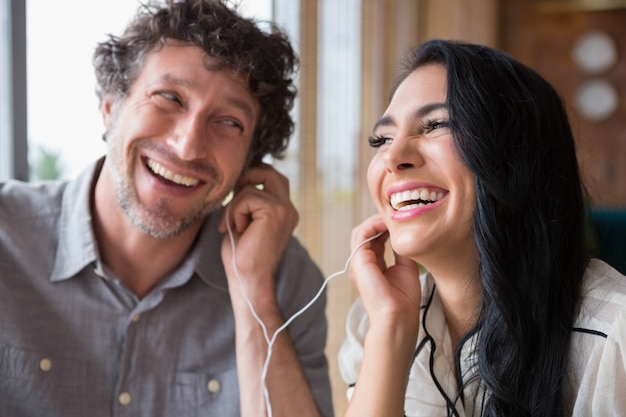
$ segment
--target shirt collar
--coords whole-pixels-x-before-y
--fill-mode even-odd
[[[208,215],[190,255],[195,266],[195,270],[200,279],[208,285],[228,293],[228,285],[224,268],[221,256],[221,248],[224,235],[218,231],[218,224],[221,218],[222,212],[220,208]]]
[[[60,281],[70,278],[75,275],[88,265],[97,260],[97,250],[92,225],[92,219],[90,209],[91,192],[100,172],[104,158],[102,158],[88,166],[75,180],[69,182],[63,195],[59,226],[58,244],[55,261],[51,276],[51,281]]]

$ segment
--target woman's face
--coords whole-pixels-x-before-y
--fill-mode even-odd
[[[412,258],[429,268],[432,263],[463,261],[473,256],[474,250],[472,229],[475,206],[475,178],[458,157],[454,147],[446,104],[446,68],[437,64],[430,64],[415,69],[399,86],[382,118],[375,125],[370,143],[378,150],[370,163],[367,176],[371,195],[390,233],[390,241],[395,252]]]

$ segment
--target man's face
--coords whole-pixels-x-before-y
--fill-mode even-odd
[[[204,63],[213,60],[196,47],[169,42],[162,48],[152,52],[147,56],[142,70],[125,98],[118,103],[106,98],[102,107],[104,121],[108,131],[108,154],[102,175],[110,175],[116,199],[134,225],[152,236],[165,238],[177,235],[199,221],[218,206],[234,186],[244,167],[261,108],[244,80],[235,77],[231,72],[207,70]]]

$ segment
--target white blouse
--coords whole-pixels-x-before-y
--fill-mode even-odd
[[[582,307],[573,329],[569,359],[569,372],[565,395],[565,405],[571,408],[571,415],[578,417],[599,416],[626,416],[626,277],[601,260],[592,259],[587,269],[584,284]],[[463,400],[455,397],[457,387],[454,369],[454,353],[441,303],[434,286],[433,278],[427,273],[421,276],[423,300],[416,355],[410,370],[405,400],[405,413],[407,417],[448,415],[446,403],[454,404],[458,417],[480,416],[485,394],[478,382],[470,384],[463,392]],[[347,394],[350,399],[357,378],[363,354],[363,343],[369,324],[368,319],[360,299],[356,299],[347,317],[346,329],[347,334],[339,353],[339,366],[343,379],[349,386]],[[461,355],[461,373],[463,381],[471,379],[469,372],[475,372],[474,337],[464,344]]]

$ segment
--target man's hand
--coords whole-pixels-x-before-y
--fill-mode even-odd
[[[275,278],[281,259],[299,219],[297,212],[290,200],[288,180],[269,165],[264,164],[246,171],[238,183],[233,198],[224,210],[219,229],[225,234],[222,246],[222,258],[227,275],[229,290],[235,316],[237,363],[242,417],[269,415],[268,405],[272,408],[274,416],[319,416],[317,408],[292,342],[285,331],[277,335],[272,348],[273,355],[266,378],[262,378],[262,371],[267,360],[268,340],[275,336],[275,331],[285,323],[277,304]],[[244,292],[252,304],[256,317],[252,313],[244,297]],[[267,330],[265,335],[255,317],[260,319]],[[267,403],[264,393],[267,388],[271,402]],[[232,265],[235,260],[236,270]]]
[[[247,170],[239,180],[233,198],[224,210],[219,229],[225,236],[222,246],[222,257],[231,289],[238,284],[231,281],[238,275],[245,284],[248,295],[253,299],[274,297],[274,277],[283,253],[300,218],[290,199],[288,179],[267,163]],[[234,244],[229,236],[227,222],[229,223]],[[233,268],[233,255],[236,260],[236,272]],[[234,245],[235,254],[232,249]]]

